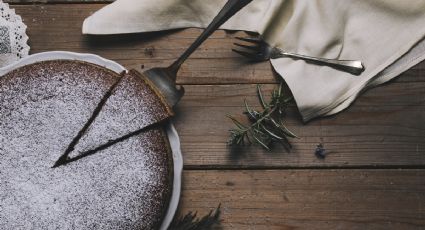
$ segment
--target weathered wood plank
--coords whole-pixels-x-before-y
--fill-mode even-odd
[[[294,148],[291,153],[285,153],[281,147],[268,154],[254,146],[232,154],[226,146],[227,131],[232,125],[225,115],[243,112],[243,97],[256,106],[255,83],[275,83],[276,79],[268,63],[251,64],[244,61],[230,51],[234,35],[218,31],[189,59],[180,72],[178,82],[186,85],[186,95],[177,108],[175,123],[181,137],[186,168],[229,168],[364,167],[425,167],[425,63],[421,63],[390,84],[369,91],[360,97],[353,106],[339,115],[303,124],[294,106],[288,110],[288,126],[299,135],[300,139],[293,140]],[[222,202],[224,229],[423,229],[425,211],[424,182],[425,170],[318,170],[185,170],[180,213],[196,209],[202,215]],[[118,62],[129,68],[165,66],[173,61],[200,33],[199,29],[168,32],[113,36],[81,36],[82,20],[105,4],[30,4],[43,2],[64,3],[68,0],[9,0],[23,17],[27,25],[32,53],[54,50],[64,50],[95,53]],[[314,147],[321,141],[330,152],[326,160],[319,160],[313,155]],[[108,2],[101,0],[69,0],[74,3],[85,2]],[[270,84],[263,88],[269,93],[274,85]],[[227,85],[241,82],[245,85]]]
[[[259,171],[255,170],[241,171],[191,170],[185,172],[183,176],[183,188],[180,214],[197,210],[203,215],[221,203],[223,211],[222,216],[224,229],[360,229],[423,229],[425,225],[425,184],[423,179],[425,175],[425,170],[281,170]]]
[[[288,154],[280,145],[271,152],[264,151],[260,148],[253,146],[232,151],[226,144],[229,129],[233,127],[232,123],[225,114],[238,115],[244,111],[243,101],[245,97],[250,105],[259,106],[256,96],[256,85],[186,86],[186,94],[176,109],[177,115],[175,123],[181,137],[182,149],[185,159],[186,168],[196,168],[210,166],[219,167],[358,167],[382,167],[389,166],[400,167],[425,165],[425,83],[395,82],[370,90],[363,95],[347,110],[337,115],[303,124],[299,115],[294,107],[290,108],[287,115],[287,126],[301,138],[292,140],[293,150]],[[325,160],[317,159],[314,154],[314,150],[319,143],[323,143],[329,152]],[[264,93],[268,95],[275,85],[263,85]]]
[[[255,85],[186,86],[187,93],[177,110],[179,115],[176,120],[176,125],[182,137],[182,144],[187,167],[217,166],[234,167],[342,167],[383,166],[387,165],[400,166],[412,165],[417,166],[424,165],[424,101],[425,61],[410,70],[391,84],[370,91],[361,97],[353,107],[337,116],[319,120],[303,125],[295,109],[289,110],[288,121],[289,125],[301,138],[293,141],[294,149],[289,155],[280,147],[270,154],[253,147],[232,155],[225,143],[228,135],[227,130],[233,126],[225,116],[227,114],[237,114],[242,111],[243,98],[247,97],[252,104],[255,100]],[[165,66],[170,63],[199,35],[200,29],[191,29],[180,31],[114,36],[81,36],[81,25],[84,18],[105,4],[68,4],[50,5],[16,5],[17,12],[21,14],[29,27],[30,42],[33,52],[53,50],[67,50],[79,52],[91,52],[119,62],[129,68],[139,68],[143,64],[145,69],[155,66]],[[218,31],[203,45],[183,67],[178,78],[181,84],[275,83],[276,79],[268,63],[250,64],[231,52],[233,34]],[[332,152],[326,160],[317,160],[313,154],[315,147],[321,142]]]
[[[81,34],[81,29],[84,18],[101,8],[104,4],[44,4],[40,5],[15,5],[16,11],[21,14],[28,27],[28,33],[30,37],[31,53],[55,50],[62,50],[94,53],[116,61],[129,68],[140,69],[142,64],[145,69],[160,66],[167,66],[189,46],[200,33],[201,29],[192,29],[154,33],[107,36],[85,36]],[[254,64],[231,52],[234,34],[218,31],[200,47],[183,66],[179,73],[178,84],[222,84],[245,83],[274,83],[277,79],[268,62]],[[401,81],[425,81],[425,63],[420,65],[405,75]],[[244,35],[240,32],[235,34]]]
[[[85,18],[103,6],[103,4],[61,4],[57,5],[15,5],[16,10],[23,18],[28,27],[28,34],[30,38],[31,53],[55,50],[62,50],[94,53],[116,61],[129,68],[141,69],[141,64],[146,68],[169,65],[174,60],[189,46],[200,33],[201,29],[192,29],[180,31],[109,36],[86,36],[81,34],[82,23]],[[228,34],[223,31],[218,31],[203,45],[199,48],[183,66],[179,74],[178,82],[182,84],[205,84],[255,82],[275,82],[275,78],[269,63],[250,64],[240,57],[230,51],[233,43],[232,34]]]

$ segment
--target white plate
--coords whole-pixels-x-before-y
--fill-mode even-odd
[[[26,57],[13,64],[0,68],[0,76],[2,76],[6,73],[17,68],[33,63],[41,61],[62,59],[60,60],[78,60],[93,63],[104,67],[119,73],[123,71],[128,71],[123,66],[115,62],[93,54],[86,54],[63,51],[53,51],[51,52],[47,52],[35,54]],[[174,178],[172,195],[166,215],[161,226],[160,230],[166,230],[170,224],[175,214],[179,201],[181,189],[181,180],[183,165],[183,160],[180,147],[180,142],[178,134],[171,121],[166,126],[167,133],[172,151],[174,167]]]

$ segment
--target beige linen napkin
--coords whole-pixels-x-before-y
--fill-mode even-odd
[[[366,69],[359,77],[324,66],[320,66],[288,58],[270,60],[273,67],[287,83],[291,90],[303,119],[306,121],[318,116],[334,114],[346,108],[363,90],[383,83],[393,78],[414,65],[425,59],[425,1],[421,0],[402,1],[398,0],[255,0],[231,19],[221,28],[225,29],[255,31],[260,33],[268,43],[282,48],[287,51],[318,57],[359,60],[363,61]],[[224,0],[207,1],[203,0],[118,0],[85,19],[83,26],[83,34],[106,34],[144,32],[189,27],[206,27],[226,1]]]

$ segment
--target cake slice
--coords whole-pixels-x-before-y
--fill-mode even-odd
[[[164,99],[149,80],[135,70],[131,70],[129,73],[124,75],[120,81],[109,94],[105,95],[103,102],[98,108],[93,115],[91,120],[87,123],[79,140],[72,142],[69,147],[67,152],[59,159],[55,166],[68,163],[79,159],[85,156],[96,153],[99,149],[103,149],[113,144],[124,140],[143,131],[146,128],[158,124],[172,116],[173,112]]]

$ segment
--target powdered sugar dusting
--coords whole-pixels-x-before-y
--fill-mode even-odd
[[[167,110],[166,106],[150,87],[142,78],[143,77],[132,72],[124,76],[120,83],[116,86],[111,95],[94,121],[80,140],[76,146],[74,151],[69,155],[71,158],[77,156],[86,151],[92,150],[99,146],[107,143],[112,140],[115,140],[123,136],[141,129],[145,127],[159,122],[169,117],[170,115]]]
[[[0,216],[1,225],[10,229],[26,228],[31,229],[154,229],[159,226],[163,212],[166,208],[170,189],[163,184],[169,184],[169,159],[162,157],[167,155],[166,149],[157,147],[153,140],[157,142],[164,142],[164,137],[161,131],[157,129],[148,131],[119,143],[84,159],[53,169],[32,166],[29,171],[28,165],[11,165],[7,162],[21,162],[19,154],[11,153],[4,155],[0,164],[2,171],[0,177],[2,182],[0,194],[2,209]],[[45,155],[39,154],[31,154],[26,158],[31,161],[45,161]]]
[[[0,138],[0,148],[10,148],[14,152],[23,152],[35,151],[47,154],[49,158],[49,164],[44,167],[50,167],[65,150],[67,145],[76,136],[78,132],[91,115],[100,100],[114,82],[118,79],[116,74],[91,64],[68,61],[47,61],[20,68],[0,78],[0,119],[1,123]]]
[[[54,169],[50,168],[85,123],[104,94],[117,79],[114,74],[93,65],[69,61],[47,61],[18,69],[0,78],[0,225],[6,229],[152,229],[159,226],[170,195],[170,175],[172,171],[170,156],[164,133],[159,129],[152,129],[114,145],[93,155]]]

